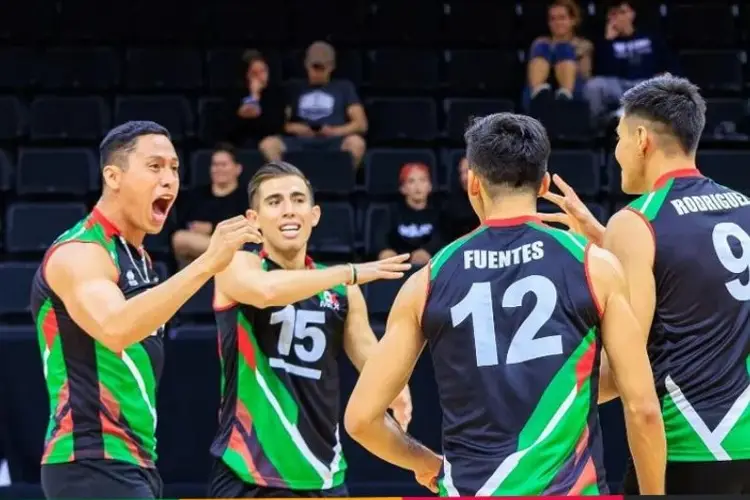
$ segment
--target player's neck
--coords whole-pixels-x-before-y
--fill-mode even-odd
[[[653,168],[647,168],[648,175],[647,182],[649,189],[653,188],[658,181],[673,172],[688,169],[698,169],[694,157],[681,155],[679,156],[662,157],[653,161]]]
[[[306,268],[306,247],[298,251],[291,252],[287,254],[270,247],[270,245],[264,245],[263,249],[268,256],[270,260],[279,265],[282,269],[289,270],[300,270]]]
[[[118,234],[134,247],[139,248],[142,244],[145,237],[145,232],[133,226],[127,219],[124,213],[114,200],[103,197],[96,204],[95,209],[105,218],[118,230]]]
[[[537,213],[537,202],[536,198],[525,194],[514,195],[510,194],[506,194],[485,204],[484,209],[484,220],[512,219],[513,218],[528,216],[535,216]]]

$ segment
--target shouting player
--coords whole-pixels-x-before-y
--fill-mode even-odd
[[[217,272],[228,265],[238,247],[261,238],[244,216],[220,223],[205,254],[161,285],[142,246],[143,236],[160,232],[179,190],[178,159],[167,130],[154,122],[128,122],[110,131],[100,145],[103,193],[92,213],[61,236],[51,245],[32,283],[31,303],[38,334],[51,411],[41,470],[42,485],[46,498],[160,498],[162,485],[155,467],[156,389],[163,363],[163,326],[188,299]]]
[[[248,217],[257,221],[265,240],[260,253],[238,252],[229,267],[217,276],[215,305],[223,370],[222,400],[219,430],[210,451],[217,458],[210,488],[212,497],[298,496],[347,496],[344,481],[346,467],[339,436],[340,392],[338,370],[338,355],[342,348],[357,369],[361,369],[377,342],[369,323],[367,308],[358,285],[379,279],[399,279],[409,267],[407,254],[364,264],[339,265],[326,268],[312,261],[306,252],[309,238],[321,215],[320,208],[314,204],[311,184],[296,167],[284,162],[269,162],[255,174],[249,185],[250,208]],[[411,404],[408,388],[388,401],[404,429],[411,416]]]
[[[429,266],[411,276],[398,294],[378,350],[367,363],[354,390],[345,415],[345,426],[355,440],[384,460],[414,471],[419,482],[428,486],[441,465],[440,458],[413,441],[383,413],[388,401],[404,386],[425,344],[430,347],[443,413],[443,456],[439,492],[444,496],[593,495],[606,492],[597,406],[600,347],[604,346],[623,399],[628,432],[642,490],[655,495],[664,492],[665,438],[644,339],[632,340],[638,324],[628,304],[626,285],[619,263],[609,253],[572,234],[545,226],[536,216],[537,194],[546,191],[550,181],[546,169],[551,146],[541,123],[527,116],[502,113],[477,120],[465,133],[469,165],[468,194],[482,226],[447,246],[431,259]]]
[[[622,99],[624,112],[617,129],[619,140],[614,154],[622,170],[622,188],[625,193],[643,195],[612,217],[605,229],[587,210],[570,187],[560,177],[554,180],[565,196],[551,194],[547,197],[568,213],[551,215],[549,219],[566,223],[611,250],[622,263],[630,288],[630,301],[639,320],[650,331],[649,349],[661,404],[668,443],[667,494],[729,494],[750,493],[750,292],[747,273],[750,268],[750,199],[701,175],[696,166],[696,151],[705,123],[706,105],[697,87],[681,77],[663,76],[645,81],[628,91]],[[630,469],[625,481],[626,493],[638,492]]]

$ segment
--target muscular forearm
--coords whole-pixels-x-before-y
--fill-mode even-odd
[[[353,439],[370,452],[385,461],[407,470],[415,471],[432,456],[433,452],[404,432],[396,421],[385,413],[384,416],[366,424],[360,425],[346,421],[347,431]]]
[[[347,265],[338,265],[326,269],[312,270],[277,270],[264,273],[262,283],[255,284],[261,290],[255,290],[246,297],[247,301],[240,297],[233,297],[236,301],[260,307],[279,306],[294,303],[336,286],[349,282],[352,278],[351,268]],[[262,304],[257,304],[259,295],[261,299]]]
[[[658,405],[655,401],[653,405],[649,405],[649,409],[632,408],[625,402],[625,419],[629,445],[631,450],[637,474],[640,491],[642,495],[664,494],[665,486],[666,448],[665,432],[662,419],[658,410]]]
[[[211,278],[211,272],[201,257],[159,285],[127,300],[103,322],[102,328],[105,338],[109,339],[108,347],[117,351],[121,350],[146,338],[170,320],[185,303],[194,294]]]

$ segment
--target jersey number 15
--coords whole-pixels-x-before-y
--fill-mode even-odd
[[[557,303],[557,291],[552,281],[542,275],[530,275],[515,282],[506,289],[502,297],[501,307],[510,309],[520,307],[525,296],[529,293],[535,294],[536,303],[532,311],[524,320],[513,336],[506,355],[505,364],[516,364],[548,356],[563,354],[562,338],[560,334],[541,337],[536,336],[552,315]],[[498,364],[498,354],[492,289],[490,282],[477,282],[472,285],[469,291],[461,301],[450,309],[453,327],[457,327],[470,317],[472,326],[477,366],[493,366]]]

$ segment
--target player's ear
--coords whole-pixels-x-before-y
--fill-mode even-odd
[[[551,178],[549,172],[545,172],[545,173],[541,182],[538,193],[538,197],[541,197],[546,194],[549,190],[551,182]]]
[[[102,171],[103,181],[105,186],[114,191],[119,191],[122,180],[122,176],[123,172],[121,168],[115,165],[105,165]]]
[[[479,179],[473,172],[470,168],[467,174],[467,191],[470,195],[475,196],[479,196],[481,192],[481,187]]]
[[[315,204],[312,208],[312,227],[316,227],[318,224],[320,220],[321,214],[321,210],[319,206]]]
[[[642,156],[645,156],[646,152],[650,145],[652,139],[646,127],[642,125],[637,127],[635,132],[636,136],[636,143],[640,152]]]

